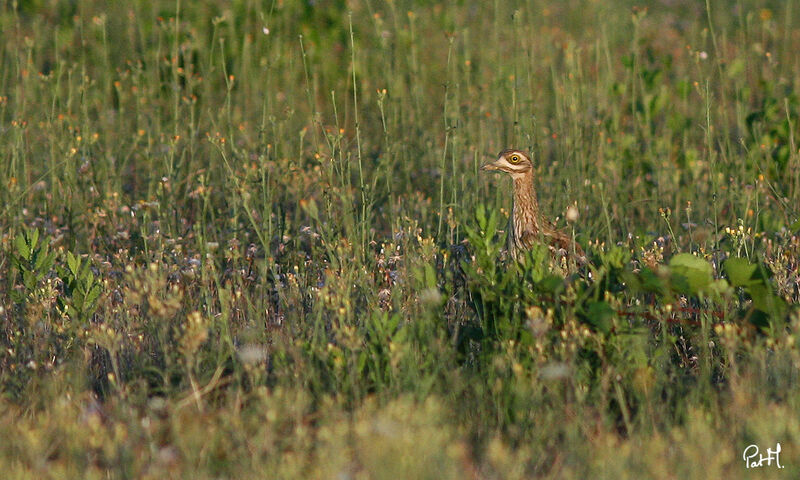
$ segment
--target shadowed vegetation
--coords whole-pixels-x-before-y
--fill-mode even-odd
[[[800,473],[799,301],[800,109],[800,4],[794,1],[488,2],[339,1],[121,2],[33,0],[0,3],[0,439],[0,468],[10,478],[534,478],[738,478],[748,475],[741,453],[752,443],[764,452],[780,441],[782,470],[772,466],[756,471],[761,479]],[[508,146],[532,152],[540,210],[586,252],[587,266],[568,265],[538,244],[515,262],[502,253],[511,198],[509,178],[483,174],[478,169]]]

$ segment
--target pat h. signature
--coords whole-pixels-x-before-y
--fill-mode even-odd
[[[780,463],[781,444],[777,443],[774,449],[767,448],[766,455],[760,455],[760,451],[757,445],[753,444],[746,447],[742,455],[746,468],[759,468],[765,466],[772,466],[774,460],[776,468],[785,468]]]

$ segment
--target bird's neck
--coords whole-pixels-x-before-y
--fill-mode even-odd
[[[520,219],[523,217],[528,220],[532,220],[538,224],[538,220],[539,210],[537,198],[534,189],[533,174],[531,170],[523,174],[513,177],[513,184],[514,193],[513,204],[513,215]]]

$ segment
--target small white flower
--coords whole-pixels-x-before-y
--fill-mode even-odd
[[[262,28],[262,32],[266,35],[269,35],[270,31],[268,27],[267,28],[266,26]]]
[[[568,222],[573,223],[577,221],[579,217],[579,212],[577,207],[573,205],[569,205],[566,211],[566,218]]]
[[[699,57],[701,60],[705,60],[709,57],[708,56],[707,52],[703,51],[702,51],[700,52],[699,53]]]
[[[442,298],[441,294],[437,288],[428,288],[420,292],[419,299],[424,305],[432,306],[437,305],[441,302]]]

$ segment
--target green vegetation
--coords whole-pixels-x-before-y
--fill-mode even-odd
[[[586,0],[510,2],[332,1],[128,2],[15,0],[0,3],[0,465],[4,478],[492,478],[794,478],[800,474],[800,309],[800,146],[799,3],[790,1],[654,1],[647,5]],[[509,178],[481,174],[478,167],[510,145],[534,152],[541,209],[584,247],[590,262],[580,269],[537,247],[518,265],[501,254],[510,199]],[[764,453],[779,441],[783,468],[746,469],[741,454],[752,443]],[[571,204],[580,214],[574,223],[562,219]]]

